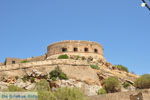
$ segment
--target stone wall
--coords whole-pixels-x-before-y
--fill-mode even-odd
[[[95,82],[95,84],[98,84],[99,82],[99,78],[102,77],[104,78],[108,76],[116,76],[122,81],[127,81],[125,80],[131,81],[137,78],[136,76],[131,76],[130,73],[122,72],[123,71],[112,70],[106,67],[107,66],[103,66],[100,64],[97,65],[101,67],[99,68],[102,70],[96,70],[91,68],[90,65],[96,64],[98,63],[93,62],[89,62],[86,60],[82,60],[64,59],[56,59],[52,60],[36,61],[26,63],[14,64],[2,66],[0,66],[0,75],[1,77],[4,72],[6,76],[20,76],[25,74],[25,69],[26,71],[30,70],[34,70],[37,69],[44,73],[48,73],[49,72],[53,69],[58,66],[60,66],[60,67],[63,71],[64,72],[70,76],[74,79],[80,78],[82,81],[86,79],[87,80],[91,83]],[[96,81],[91,81],[91,80],[95,80]],[[88,78],[91,77],[93,78]]]
[[[22,62],[23,61],[30,61],[28,62],[37,61],[42,61],[46,59],[46,55],[42,55],[44,56],[40,56],[29,58],[24,59],[16,58],[6,58],[5,63],[5,65],[15,64],[19,63],[18,64]]]
[[[104,95],[93,96],[89,97],[89,100],[130,100],[130,95],[135,94],[139,94],[137,93],[142,92],[143,96],[143,100],[150,100],[150,90],[137,90],[135,91],[121,92],[116,93],[112,93]],[[138,100],[137,98],[136,100]]]
[[[4,63],[0,63],[0,66],[4,65]]]
[[[47,60],[41,61],[35,62],[37,61],[32,62],[24,63],[13,64],[0,66],[0,72],[12,70],[25,68],[29,68],[35,66],[51,65],[68,65],[66,64],[71,65],[82,65],[84,66],[88,65],[86,66],[90,65],[85,61],[76,60],[62,59],[64,60],[60,59],[55,59],[57,60]]]
[[[29,62],[36,61],[42,61],[48,58],[53,59],[57,58],[60,54],[77,55],[81,56],[90,57],[90,56],[95,59],[104,59],[103,54],[103,49],[101,45],[95,42],[85,41],[69,40],[68,41],[64,41],[55,43],[52,44],[47,47],[47,54],[42,56],[35,57],[23,59],[17,58],[6,58],[5,63],[6,65],[20,63],[23,61],[31,61]]]
[[[85,59],[92,58],[94,62],[96,59],[96,61],[101,60],[103,60],[105,63],[106,61],[106,59],[101,55],[100,55],[93,53],[75,53],[71,52],[67,52],[65,53],[61,53],[61,54],[62,55],[67,54],[71,60],[71,57],[76,56],[80,57],[84,57]],[[58,58],[60,55],[60,54],[55,54],[56,55],[52,55],[48,57],[46,58],[48,59],[58,59]]]
[[[46,55],[42,55],[44,56],[39,56],[30,58],[24,59],[27,61],[42,61],[46,59]]]
[[[75,54],[78,53],[82,54],[83,53],[84,55],[87,54],[89,55],[94,54],[98,55],[103,56],[103,49],[101,45],[95,42],[85,41],[62,41],[64,42],[60,42],[52,44],[48,46],[47,51],[48,52],[47,55],[48,57],[52,55],[64,53],[71,53]]]
[[[19,63],[22,61],[23,61],[23,59],[15,58],[6,58],[5,63],[7,65]]]

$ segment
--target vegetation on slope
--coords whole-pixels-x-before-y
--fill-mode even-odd
[[[129,72],[128,68],[122,65],[115,65],[112,67],[115,67],[120,70],[127,72]]]
[[[121,88],[120,85],[120,80],[119,82],[118,78],[114,77],[110,77],[104,80],[104,88],[106,89],[107,93],[119,92]]]
[[[21,61],[21,63],[28,63],[30,61],[23,60],[25,61]]]
[[[139,89],[145,89],[150,88],[150,74],[145,74],[143,75],[136,80],[134,86]]]
[[[50,79],[52,79],[54,81],[58,79],[63,80],[68,80],[68,79],[67,75],[63,72],[62,71],[58,66],[54,69],[54,70],[49,73],[50,77]]]
[[[99,70],[100,68],[96,65],[90,65],[91,68]]]
[[[102,94],[106,94],[107,92],[104,88],[100,88],[102,89],[99,89],[97,93],[98,95]]]
[[[70,57],[66,54],[62,55],[60,55],[59,54],[58,59],[68,59]]]
[[[50,89],[49,82],[47,80],[44,79],[40,80],[40,81],[36,83],[36,87],[35,90],[40,91],[49,91]]]

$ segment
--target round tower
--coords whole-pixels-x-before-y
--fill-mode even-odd
[[[103,48],[99,43],[95,42],[87,41],[71,40],[65,40],[67,41],[57,42],[52,44],[47,47],[47,58],[50,59],[48,58],[53,58],[58,57],[58,56],[63,54],[72,55],[77,55],[82,56],[89,57],[89,56],[94,58],[95,59],[104,59],[103,54]]]

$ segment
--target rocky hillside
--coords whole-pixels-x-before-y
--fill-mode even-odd
[[[7,89],[9,85],[15,85],[15,86],[23,88],[27,90],[31,90],[35,88],[36,86],[36,82],[44,78],[46,78],[49,82],[52,89],[52,90],[57,88],[66,86],[73,87],[78,87],[82,89],[86,95],[97,95],[98,90],[101,88],[103,84],[102,81],[107,78],[111,76],[116,76],[120,80],[122,84],[126,82],[130,83],[131,85],[130,87],[126,89],[122,87],[122,91],[134,90],[134,87],[132,86],[134,80],[140,76],[138,76],[121,70],[109,63],[105,61],[100,60],[98,61],[93,61],[93,60],[89,58],[90,59],[52,59],[41,61],[23,63],[10,65],[0,66],[0,89],[2,90]],[[66,74],[68,78],[68,80],[62,80],[58,79],[54,80],[50,79],[49,73],[57,67],[58,67],[60,68],[62,72]],[[24,81],[25,78],[30,78],[31,80]]]

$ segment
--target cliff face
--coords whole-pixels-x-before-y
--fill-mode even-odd
[[[14,84],[18,86],[23,88],[30,89],[34,88],[34,86],[31,82],[32,88],[27,87],[27,82],[26,84],[21,81],[19,81],[14,77],[22,77],[26,75],[30,76],[34,76],[35,78],[45,76],[43,75],[48,75],[52,70],[58,66],[59,66],[60,69],[68,76],[69,80],[58,80],[54,82],[52,80],[50,83],[52,88],[65,87],[63,86],[77,87],[81,88],[85,93],[87,95],[96,95],[98,90],[102,87],[102,80],[110,76],[115,76],[119,78],[119,79],[122,83],[126,81],[127,81],[131,83],[139,76],[133,74],[118,70],[119,69],[114,69],[112,65],[111,64],[101,60],[99,61],[95,61],[76,59],[78,60],[72,59],[56,59],[52,60],[53,59],[50,60],[40,61],[24,63],[20,64],[16,64],[10,65],[0,66],[0,76],[1,78],[0,87],[5,86],[7,87],[10,84]],[[89,66],[91,65],[95,65],[99,66],[100,69],[94,69]],[[20,84],[24,84],[25,85],[20,85]]]

